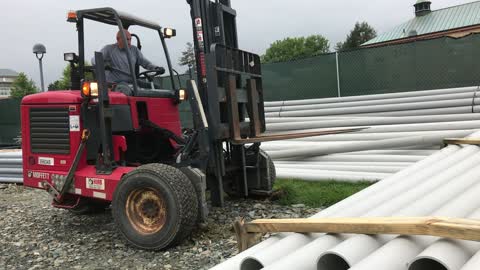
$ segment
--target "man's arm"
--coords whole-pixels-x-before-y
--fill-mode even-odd
[[[159,67],[153,64],[147,59],[146,59],[138,48],[132,46],[132,48],[135,48],[137,56],[137,63],[141,66],[147,70],[153,70]]]

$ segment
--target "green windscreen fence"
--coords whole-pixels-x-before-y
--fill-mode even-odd
[[[358,95],[434,89],[480,85],[480,64],[478,60],[480,55],[480,35],[471,35],[460,39],[444,38],[383,47],[362,49],[353,51],[339,53],[339,72],[341,96],[353,96]]]
[[[15,143],[15,138],[20,136],[20,100],[10,99],[0,99],[0,146],[10,145]]]
[[[328,54],[301,60],[263,65],[263,69],[265,96],[267,101],[301,99],[330,97],[347,96],[400,92],[480,85],[480,33],[457,39],[447,37],[436,39],[381,47],[360,49],[332,54]],[[337,70],[337,57],[338,59],[338,73]]]
[[[337,79],[336,54],[326,54],[317,57],[288,62],[268,64],[263,64],[262,68],[264,95],[265,100],[269,101],[276,100],[286,100],[301,99],[329,97],[337,95]]]

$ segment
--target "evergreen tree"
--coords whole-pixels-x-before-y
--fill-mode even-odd
[[[186,45],[186,50],[182,52],[182,56],[179,60],[179,65],[183,66],[187,66],[192,67],[195,65],[195,56],[193,44],[191,42],[187,42]]]
[[[376,30],[372,27],[366,22],[361,23],[357,22],[354,28],[346,38],[345,42],[341,43],[341,42],[337,43],[336,50],[339,51],[353,49],[358,48],[364,43],[376,37],[377,35]]]

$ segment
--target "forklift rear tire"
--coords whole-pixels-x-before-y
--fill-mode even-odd
[[[190,235],[196,223],[198,214],[197,197],[194,187],[186,175],[176,168],[162,164],[148,164],[139,167],[124,176],[115,190],[112,205],[112,214],[116,224],[122,234],[130,244],[139,248],[149,250],[161,250],[178,244]]]
[[[261,149],[260,150],[260,154],[264,156],[266,160],[267,165],[270,172],[270,176],[269,178],[267,177],[266,172],[261,174],[262,176],[261,184],[269,191],[272,191],[276,180],[276,171],[274,163],[272,159],[268,154],[268,153]]]

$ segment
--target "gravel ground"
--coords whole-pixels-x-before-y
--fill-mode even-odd
[[[289,218],[308,217],[319,211],[319,209],[308,208],[302,205],[284,206],[268,201],[236,200],[226,201],[226,208],[211,208],[208,226],[195,231],[191,238],[185,241],[182,245],[163,252],[150,252],[137,249],[128,245],[116,229],[109,209],[104,213],[88,216],[75,216],[67,211],[51,207],[49,195],[44,191],[28,189],[21,186],[0,184],[0,269],[192,269],[207,269],[237,254],[236,241],[231,225],[234,219],[241,216],[248,219],[267,218]]]

